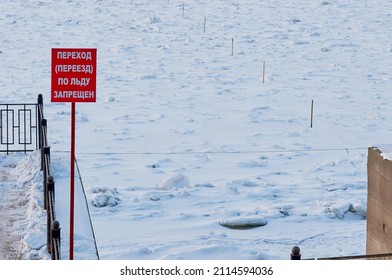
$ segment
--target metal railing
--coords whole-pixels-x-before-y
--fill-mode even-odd
[[[381,253],[383,254],[378,254],[358,255],[347,256],[331,257],[315,258],[311,258],[303,259],[304,260],[392,260],[392,253]],[[294,246],[291,251],[290,258],[291,256],[291,260],[301,260],[302,258],[301,257],[300,248],[296,246]]]
[[[56,219],[55,204],[55,182],[50,170],[51,165],[50,158],[50,148],[47,137],[47,121],[44,117],[43,97],[40,93],[37,100],[38,122],[38,146],[41,151],[41,169],[43,172],[44,200],[44,206],[47,213],[47,250],[51,255],[52,260],[61,260],[61,239],[60,235],[61,231],[60,224]]]
[[[8,154],[11,152],[25,152],[37,150],[39,146],[38,135],[39,124],[38,117],[38,104],[34,103],[28,103],[24,104],[0,104],[0,152],[5,152]]]
[[[47,138],[47,121],[44,117],[43,95],[39,94],[37,99],[37,103],[13,104],[0,104],[0,152],[6,152],[8,154],[12,152],[22,152],[26,153],[36,150],[41,150],[41,169],[43,173],[44,201],[44,206],[47,213],[47,250],[53,260],[61,259],[60,232],[60,223],[56,220],[55,205],[55,184],[54,179],[50,172],[50,149]]]

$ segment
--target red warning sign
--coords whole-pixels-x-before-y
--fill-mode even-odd
[[[51,80],[51,102],[96,102],[96,78],[97,56],[97,50],[88,48],[53,48],[52,53]]]

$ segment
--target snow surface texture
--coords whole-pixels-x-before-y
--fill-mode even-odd
[[[28,156],[15,155],[11,156],[0,155],[0,162],[1,166],[0,177],[0,218],[1,222],[0,227],[0,259],[50,259],[50,255],[46,254],[46,211],[44,210],[43,197],[42,174],[40,168],[39,153],[35,153]]]
[[[101,259],[288,259],[292,245],[301,247],[303,257],[324,257],[365,253],[366,241],[367,147],[391,139],[391,36],[392,2],[383,0],[367,1],[332,0],[328,1],[278,0],[250,1],[219,0],[215,1],[69,1],[13,1],[0,11],[2,45],[0,51],[2,66],[0,81],[3,102],[32,102],[38,93],[43,93],[54,167],[55,177],[67,179],[70,141],[70,104],[50,103],[50,52],[53,47],[88,47],[98,49],[97,103],[77,105],[77,155],[89,204]],[[222,221],[265,221],[266,225],[243,230],[221,226]],[[310,128],[310,103],[314,100],[313,126]]]

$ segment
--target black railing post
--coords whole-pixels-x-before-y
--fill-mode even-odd
[[[38,94],[37,103],[42,105],[43,103],[43,95],[42,94]]]
[[[44,152],[43,149],[45,144],[46,146],[46,143],[44,143],[44,136],[43,132],[46,131],[47,121],[46,119],[42,119],[40,120],[39,131],[40,129],[39,136],[39,145],[41,152],[41,170],[45,169],[44,168]]]
[[[300,248],[298,246],[294,246],[291,251],[290,257],[291,255],[291,260],[301,260]]]
[[[53,217],[52,216],[52,211],[50,203],[50,198],[49,189],[54,189],[54,180],[52,176],[48,176],[45,185],[45,191],[46,193],[44,203],[47,214],[47,249],[49,253],[52,253],[53,249],[52,244],[51,232],[52,226]]]
[[[57,220],[52,223],[51,231],[52,233],[52,250],[51,252],[52,260],[60,260],[60,255],[61,249],[60,251],[61,237],[61,231],[60,224]]]
[[[50,201],[49,200],[49,193],[52,193],[54,199],[55,190],[55,186],[54,177],[50,175],[49,175],[47,179],[47,191],[48,195],[47,198],[48,202],[48,206],[49,206]],[[48,210],[49,207],[48,207],[47,207]]]
[[[42,94],[38,94],[37,101],[36,109],[36,113],[37,119],[36,117],[37,129],[36,137],[37,141],[36,147],[37,151],[38,149],[41,150],[43,145],[42,144],[42,133],[41,120],[43,117],[42,109],[43,107],[43,96]]]
[[[50,161],[46,162],[50,157],[50,147],[48,146],[46,146],[42,148],[42,152],[43,170],[43,177],[44,195],[44,205],[45,209],[47,209],[48,191],[47,186],[47,182],[48,178],[47,177],[49,173],[47,169],[48,169],[47,163]]]

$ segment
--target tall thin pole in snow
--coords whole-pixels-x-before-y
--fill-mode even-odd
[[[311,104],[311,121],[310,126],[312,129],[313,125],[313,110],[314,102],[312,99]]]
[[[75,102],[72,102],[71,107],[71,154],[70,177],[70,235],[69,256],[69,260],[73,260],[74,258],[74,195],[75,197],[74,192],[75,186],[74,188],[75,166],[75,116],[76,112],[75,107]]]

